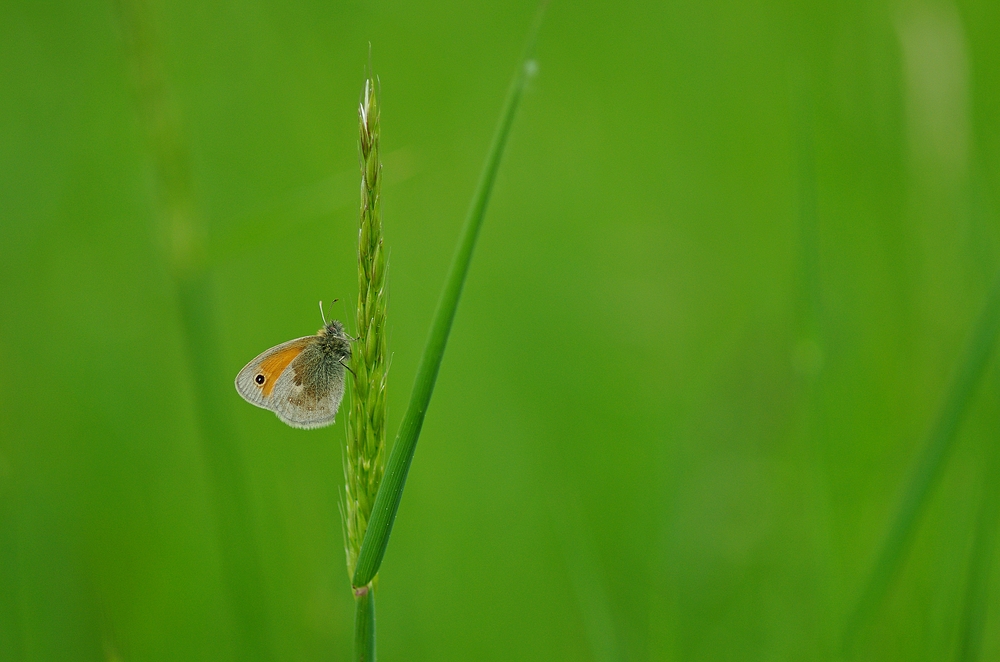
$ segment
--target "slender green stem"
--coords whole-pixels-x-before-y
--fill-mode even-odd
[[[355,654],[354,659],[358,662],[372,662],[376,659],[375,636],[375,605],[374,590],[372,584],[368,584],[355,590],[356,609],[355,614]]]
[[[369,583],[377,572],[383,558],[424,418],[433,390],[457,306],[468,271],[474,247],[485,213],[500,162],[516,111],[527,82],[534,72],[534,63],[530,58],[542,14],[540,10],[530,33],[526,53],[511,84],[496,132],[466,220],[434,318],[417,373],[410,401],[391,451],[362,544],[352,582],[353,586],[363,586]]]
[[[1000,276],[998,276],[989,293],[987,300],[937,418],[911,476],[898,509],[863,592],[848,620],[844,631],[843,646],[845,654],[850,653],[863,627],[877,610],[897,574],[909,548],[915,527],[925,508],[930,494],[940,476],[947,461],[957,432],[993,349],[1000,327]]]
[[[387,371],[386,314],[386,263],[383,242],[381,207],[380,114],[376,80],[370,65],[359,109],[359,156],[361,171],[361,198],[358,247],[359,291],[357,307],[358,338],[352,349],[351,368],[354,377],[348,421],[345,460],[345,492],[342,509],[348,576],[352,576],[371,509],[381,480],[384,461]],[[357,660],[375,660],[374,608],[373,587],[370,581],[356,589],[355,651]]]

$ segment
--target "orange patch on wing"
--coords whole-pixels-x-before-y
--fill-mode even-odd
[[[302,352],[306,345],[306,342],[289,347],[274,354],[263,360],[260,365],[259,374],[263,375],[265,379],[264,383],[261,385],[264,397],[269,397],[279,377],[291,362]]]

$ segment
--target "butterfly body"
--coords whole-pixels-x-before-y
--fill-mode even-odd
[[[279,419],[293,427],[309,429],[332,424],[343,396],[346,365],[351,356],[350,340],[339,321],[331,321],[314,335],[289,341],[265,351],[246,365],[237,376],[235,382],[238,393],[251,404],[275,412]]]

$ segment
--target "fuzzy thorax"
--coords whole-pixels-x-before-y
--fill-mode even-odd
[[[350,339],[344,331],[343,325],[339,321],[333,320],[327,324],[316,333],[319,339],[319,347],[324,354],[332,354],[339,360],[345,361],[349,360],[351,356]]]

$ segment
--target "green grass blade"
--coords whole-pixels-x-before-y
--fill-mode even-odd
[[[531,30],[526,53],[511,84],[494,138],[469,211],[462,232],[432,324],[420,363],[408,406],[388,460],[362,544],[352,582],[353,586],[364,586],[373,579],[382,561],[425,415],[431,397],[458,303],[468,271],[473,251],[516,111],[527,82],[534,72],[534,63],[529,58],[542,16],[541,10]]]
[[[911,476],[905,492],[864,590],[848,620],[844,631],[843,646],[845,653],[850,653],[863,627],[876,612],[901,566],[912,539],[916,525],[926,506],[930,493],[943,472],[959,427],[988,361],[1000,330],[1000,275],[993,285],[969,343],[966,348],[957,373],[948,390],[945,400]]]
[[[375,603],[373,586],[369,584],[355,590],[356,609],[355,614],[355,644],[354,659],[358,662],[373,662],[375,658],[375,635]]]

